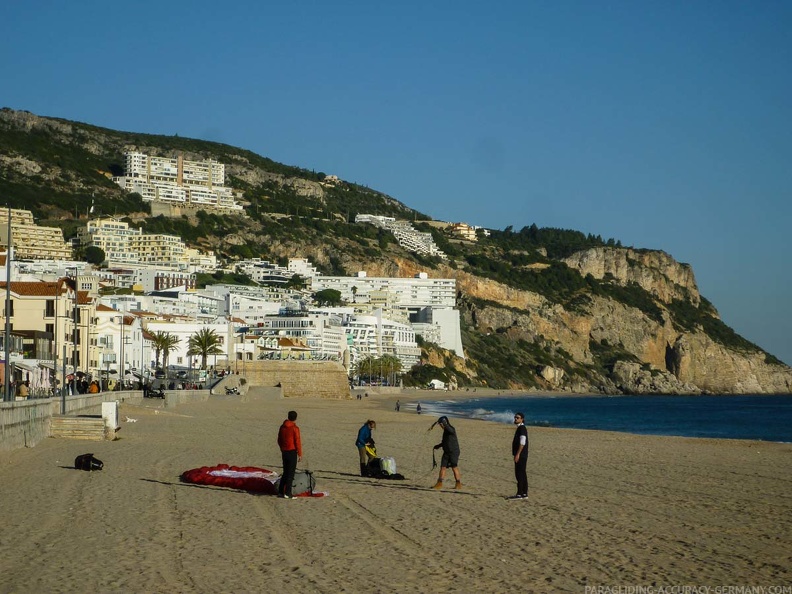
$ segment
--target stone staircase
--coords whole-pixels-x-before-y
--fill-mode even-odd
[[[106,427],[104,419],[99,415],[86,415],[84,416],[56,416],[51,419],[50,432],[50,437],[59,438],[65,438],[100,441],[108,439],[111,440],[115,439],[115,432]]]

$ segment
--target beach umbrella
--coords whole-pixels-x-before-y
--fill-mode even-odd
[[[38,390],[40,386],[39,383],[39,374],[37,369],[28,373],[28,379],[31,392]]]

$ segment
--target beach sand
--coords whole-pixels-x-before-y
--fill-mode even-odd
[[[452,420],[460,436],[463,491],[429,489],[437,477],[432,467],[432,446],[440,441],[440,430],[427,431],[435,417],[393,411],[394,396],[344,401],[275,398],[255,389],[245,397],[212,397],[211,401],[164,409],[159,401],[141,406],[122,405],[119,439],[110,443],[49,438],[35,447],[0,453],[0,592],[464,592],[586,592],[586,587],[789,586],[792,582],[792,444],[645,436],[530,427],[529,500],[506,501],[515,490],[510,448],[514,427],[465,419]],[[312,470],[327,497],[286,500],[220,488],[179,483],[179,474],[192,468],[223,463],[281,470],[276,431],[290,409],[298,410],[305,450],[301,467]],[[378,421],[374,435],[380,456],[393,456],[405,481],[360,478],[354,442],[357,430],[369,417]],[[106,464],[102,472],[88,473],[72,469],[75,456],[91,451]],[[399,397],[403,405],[428,396],[407,391]]]

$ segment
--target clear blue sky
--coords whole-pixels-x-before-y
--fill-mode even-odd
[[[792,1],[560,2],[444,2],[303,1],[299,2],[29,2],[7,2],[0,14],[0,105],[121,130],[203,138],[244,148],[281,162],[336,175],[384,192],[436,219],[467,222],[499,229],[531,225],[567,228],[619,239],[625,245],[663,250],[694,268],[701,291],[739,333],[792,364],[792,268],[789,261],[792,226]]]

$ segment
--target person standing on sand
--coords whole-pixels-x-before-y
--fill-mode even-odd
[[[400,402],[401,401],[397,400],[395,406],[395,411],[398,412],[399,412],[400,408]]]
[[[278,497],[292,499],[292,484],[296,470],[297,462],[301,460],[302,456],[302,452],[301,439],[299,427],[295,424],[297,417],[297,411],[289,411],[286,419],[282,424],[279,430],[277,441],[282,454],[283,472],[278,488]]]
[[[361,476],[365,477],[370,476],[368,469],[368,463],[372,458],[367,451],[366,446],[373,443],[372,430],[376,428],[376,422],[373,420],[367,420],[358,432],[355,444],[358,450],[359,454],[360,470]]]
[[[456,430],[450,423],[446,416],[441,416],[436,423],[443,428],[443,434],[441,443],[434,446],[435,450],[442,448],[443,452],[438,479],[436,484],[431,488],[436,489],[442,489],[445,474],[448,467],[451,468],[456,481],[453,489],[458,489],[462,488],[460,473],[458,466],[458,462],[460,451]]]
[[[527,464],[528,456],[528,435],[526,426],[524,424],[524,413],[518,411],[514,416],[514,424],[517,425],[512,444],[512,450],[515,472],[515,476],[517,483],[517,494],[508,499],[525,499],[528,495]]]
[[[421,414],[422,408],[420,401],[417,403],[416,410],[417,414]]]

